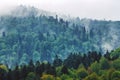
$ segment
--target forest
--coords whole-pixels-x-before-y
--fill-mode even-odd
[[[68,18],[66,19],[56,14],[49,15],[49,12],[40,11],[33,7],[18,6],[16,10],[12,11],[11,15],[6,15],[0,16],[0,80],[55,80],[119,80],[120,76],[119,67],[120,69],[120,57],[119,59],[120,53],[120,35],[119,37],[120,31],[120,21],[110,21],[102,20],[82,19],[78,18],[80,17],[74,18]]]
[[[42,62],[42,63],[38,61],[35,64],[31,59],[30,62],[29,61],[28,65],[23,64],[19,66],[19,65],[16,64],[15,68],[13,69],[8,68],[7,64],[6,66],[2,64],[0,66],[0,80],[119,80],[120,78],[120,57],[119,59],[120,53],[120,48],[119,48],[111,52],[108,52],[107,50],[106,54],[102,55],[101,53],[97,53],[96,51],[90,52],[87,53],[89,54],[85,54],[83,55],[79,53],[72,53],[64,60],[60,59],[59,56],[56,55],[56,56],[52,64],[48,62]]]

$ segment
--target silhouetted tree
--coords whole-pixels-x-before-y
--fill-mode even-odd
[[[107,51],[105,55],[104,53],[104,57],[109,60],[111,59],[110,56],[110,54],[108,50]]]
[[[59,56],[56,55],[54,60],[53,63],[54,66],[57,67],[62,65],[62,60],[57,57]]]
[[[65,66],[63,66],[61,70],[62,73],[64,74],[68,74],[68,68]]]
[[[34,72],[35,70],[34,71],[35,67],[34,64],[32,60],[30,60],[28,67],[28,72]]]

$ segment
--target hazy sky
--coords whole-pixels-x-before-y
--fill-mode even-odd
[[[41,9],[49,11],[54,12],[60,13],[73,16],[77,17],[78,15],[81,18],[86,18],[84,17],[88,18],[99,19],[116,20],[120,20],[120,0],[1,0],[0,3],[0,13],[4,13],[8,11],[12,6],[21,5],[27,5],[34,6]]]

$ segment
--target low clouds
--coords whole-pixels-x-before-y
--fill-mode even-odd
[[[0,2],[0,14],[5,12],[9,10],[10,6],[24,5],[29,6],[34,6],[41,9],[49,11],[54,12],[60,13],[68,15],[69,13],[72,17],[73,16],[77,17],[78,16],[82,18],[88,17],[87,18],[99,19],[116,20],[120,20],[120,15],[119,17],[120,11],[120,4],[119,6],[120,0],[28,0],[30,1],[26,0],[4,0]]]

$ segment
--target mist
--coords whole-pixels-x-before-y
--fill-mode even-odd
[[[22,5],[29,6],[33,6],[40,9],[52,12],[60,13],[61,14],[70,15],[74,17],[80,16],[78,17],[82,18],[88,18],[97,19],[116,20],[120,20],[120,15],[119,17],[120,11],[119,12],[120,4],[119,6],[120,1],[118,0],[73,0],[75,1],[71,0],[34,0],[36,1],[32,0],[11,0],[7,1],[9,0],[3,0],[5,1],[1,1],[0,6],[0,14],[4,14],[9,13],[9,9],[10,11],[13,7],[14,6]]]

